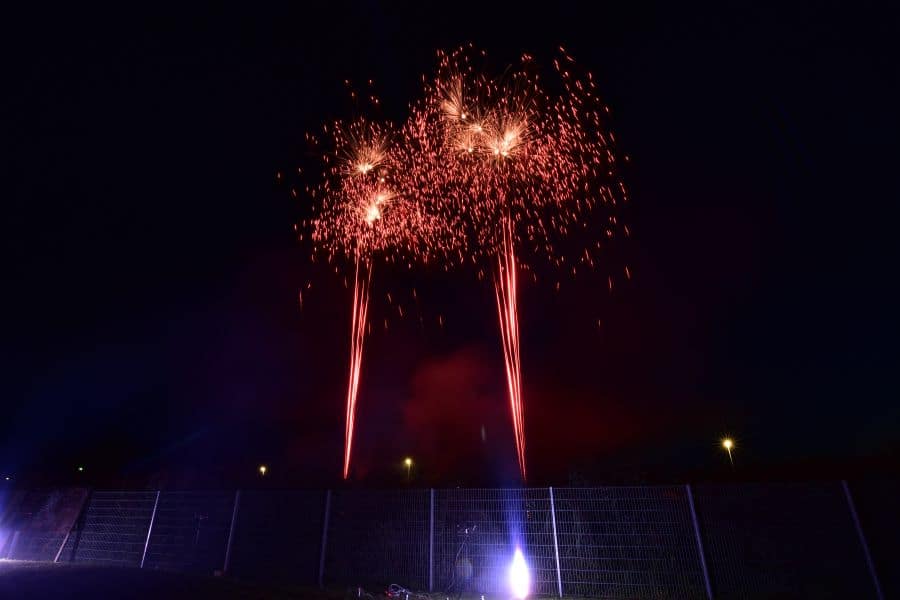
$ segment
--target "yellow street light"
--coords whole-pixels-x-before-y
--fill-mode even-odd
[[[736,446],[732,438],[727,437],[722,440],[721,445],[726,451],[728,455],[731,466],[734,467],[734,464],[732,454],[732,449]]]
[[[267,472],[267,466],[265,465],[260,465],[258,468],[258,470],[261,476],[265,476]]]
[[[407,474],[407,481],[409,481],[411,476],[411,469],[413,462],[412,458],[407,456],[404,460],[404,464],[406,468]]]

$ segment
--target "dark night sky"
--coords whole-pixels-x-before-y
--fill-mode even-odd
[[[88,465],[84,480],[98,484],[247,485],[256,463],[270,463],[272,485],[316,485],[340,473],[349,298],[339,279],[312,268],[292,232],[298,205],[274,174],[293,170],[304,154],[303,133],[347,112],[343,80],[374,80],[387,117],[400,120],[436,50],[471,41],[497,56],[546,55],[561,43],[593,71],[613,114],[613,129],[632,160],[626,174],[633,202],[627,219],[635,235],[615,256],[630,263],[635,278],[608,291],[605,276],[565,281],[559,294],[528,284],[521,293],[529,455],[535,482],[565,482],[573,472],[598,481],[676,480],[728,476],[716,440],[725,432],[737,437],[740,476],[801,478],[897,468],[898,428],[894,219],[898,128],[897,19],[878,5],[827,3],[761,9],[756,3],[665,8],[601,2],[506,8],[373,2],[243,8],[253,12],[72,9],[3,16],[2,43],[3,303],[0,471],[24,482],[71,481],[76,464]],[[416,280],[426,326],[408,318],[369,338],[364,366],[356,459],[358,479],[376,483],[396,479],[401,456],[415,455],[422,483],[498,483],[513,480],[515,461],[491,291],[465,273],[445,278],[426,271]],[[314,286],[300,312],[296,293],[311,278]],[[411,285],[399,274],[375,290]]]

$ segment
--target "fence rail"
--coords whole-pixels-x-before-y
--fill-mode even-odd
[[[885,486],[864,485],[855,497],[846,482],[816,484],[723,485],[562,488],[202,492],[146,491],[94,491],[87,497],[69,492],[23,492],[0,508],[0,558],[104,563],[154,569],[207,573],[222,572],[240,578],[302,584],[386,585],[393,582],[418,590],[463,594],[506,595],[508,567],[515,548],[521,548],[530,569],[532,595],[551,597],[710,599],[789,597],[889,598],[899,591],[893,568],[878,579],[897,547],[897,521],[892,502],[884,499]],[[873,528],[874,547],[867,546],[865,528]],[[66,518],[51,518],[65,507]]]

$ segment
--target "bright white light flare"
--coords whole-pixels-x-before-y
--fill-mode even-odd
[[[529,595],[531,579],[529,571],[523,555],[520,549],[516,548],[512,563],[509,570],[509,579],[510,587],[514,597],[518,600],[523,600]]]

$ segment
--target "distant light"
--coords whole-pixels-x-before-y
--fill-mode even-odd
[[[520,549],[516,548],[511,566],[509,570],[509,584],[514,597],[519,600],[523,600],[527,597],[530,587],[530,574],[524,557]]]
[[[9,481],[10,479],[9,475],[8,477],[7,475],[5,478],[6,481]]]
[[[78,466],[77,469],[78,472],[82,472],[84,471],[84,467],[82,466]]]
[[[404,459],[404,462],[405,466],[410,467],[412,464],[412,458],[408,457]]]
[[[265,476],[267,472],[267,466],[265,465],[260,465],[258,469],[259,472],[261,476]]]
[[[734,470],[734,462],[732,452],[735,446],[734,441],[730,438],[727,437],[722,439],[721,446],[726,450],[729,460],[730,465]]]

